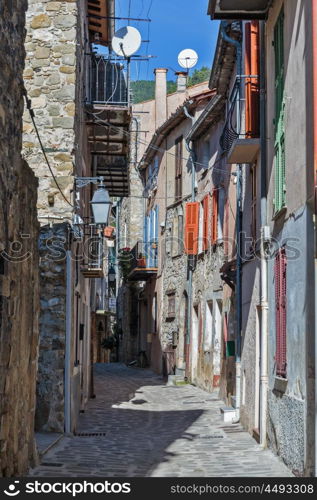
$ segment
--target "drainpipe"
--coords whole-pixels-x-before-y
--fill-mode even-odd
[[[66,331],[65,354],[65,371],[64,375],[65,395],[65,433],[67,434],[71,433],[71,344],[72,322],[72,263],[71,252],[69,249],[66,253]]]
[[[240,421],[241,391],[241,341],[242,319],[242,258],[241,253],[242,247],[241,243],[242,225],[242,169],[239,163],[237,167],[236,177],[237,181],[237,194],[236,192],[237,200],[236,233],[237,249],[237,259],[236,282],[236,302],[237,306],[236,313],[237,333],[236,340],[235,364],[236,372],[236,398],[235,405],[236,413],[234,423]]]
[[[313,140],[313,157],[314,179],[314,191],[315,189],[314,198],[314,235],[314,243],[315,247],[314,251],[315,277],[314,284],[315,282],[315,406],[317,399],[316,364],[317,354],[317,313],[316,315],[317,307],[317,228],[316,224],[317,206],[317,7],[316,0],[312,0],[312,22],[313,56],[313,110],[313,127],[314,131]],[[317,432],[317,411],[315,408],[315,477],[317,477],[317,438],[316,440]]]
[[[241,165],[237,164],[237,218],[236,227],[237,249],[237,260],[236,283],[236,321],[237,325],[235,363],[236,373],[236,413],[233,422],[236,423],[240,421],[241,387],[241,341],[242,319],[242,264],[241,253],[242,249],[241,242],[242,219],[241,180]],[[241,91],[242,59],[242,45],[240,41],[233,39],[226,34],[226,27],[230,24],[227,22],[222,20],[220,27],[221,33],[224,40],[236,47],[237,69],[237,74],[236,79],[239,86],[237,109],[237,124],[238,130],[240,130],[241,118],[241,111],[240,107]]]
[[[267,447],[267,411],[268,389],[268,266],[266,252],[265,228],[267,224],[267,184],[266,180],[267,160],[266,127],[266,104],[265,51],[265,21],[260,22],[260,136],[261,158],[261,204],[260,208],[261,228],[261,242],[260,289],[260,309],[261,313],[260,324],[260,443],[262,447]]]
[[[187,320],[187,324],[186,339],[187,351],[189,348],[192,317],[193,289],[193,280],[194,262],[195,256],[191,254],[188,258],[188,299]],[[186,148],[190,155],[191,161],[191,176],[192,180],[191,187],[191,202],[195,202],[195,167],[196,155],[193,146],[192,149],[189,145],[189,140],[186,138],[185,143]],[[188,111],[187,107],[183,105],[183,110],[187,118],[191,120],[193,125],[194,118]],[[187,360],[187,354],[185,359]],[[188,368],[186,365],[186,371]]]

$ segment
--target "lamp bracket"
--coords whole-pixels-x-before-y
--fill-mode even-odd
[[[93,184],[98,184],[103,185],[105,178],[101,176],[99,177],[75,177],[75,183],[77,188],[81,188],[86,186],[92,183]]]

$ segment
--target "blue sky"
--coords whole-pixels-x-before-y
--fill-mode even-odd
[[[141,31],[142,40],[150,39],[150,44],[142,43],[138,54],[148,54],[158,56],[147,62],[132,62],[132,79],[150,79],[154,77],[153,73],[154,67],[169,67],[168,79],[174,79],[173,69],[177,71],[182,69],[178,66],[177,57],[181,49],[192,48],[199,54],[199,60],[196,68],[207,66],[211,67],[217,38],[219,24],[211,20],[207,13],[208,0],[116,0],[116,17],[128,17],[130,3],[130,17],[143,18],[150,17],[152,23],[131,21],[130,24]],[[116,21],[117,29],[126,25],[128,21]]]

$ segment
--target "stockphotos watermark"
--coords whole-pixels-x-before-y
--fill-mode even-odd
[[[278,249],[282,246],[286,249],[288,261],[295,261],[299,259],[301,254],[301,239],[295,237],[278,240],[272,237],[269,245],[266,245],[263,255],[261,251],[261,239],[255,240],[241,231],[238,246],[236,238],[220,238],[214,245],[202,238],[198,238],[192,243],[196,248],[196,254],[203,253],[212,256],[217,246],[221,246],[225,255],[233,257],[238,252],[243,261],[261,260],[264,256],[267,260],[273,260]],[[186,250],[185,240],[170,236],[161,238],[158,249],[157,241],[142,242],[142,256],[148,259],[156,259],[158,255],[169,256],[182,255]],[[101,262],[108,257],[98,237],[94,236],[77,241],[77,250],[71,254],[71,259],[76,263],[95,260]],[[6,262],[19,264],[27,261],[32,257],[32,253],[28,250],[28,242],[32,236],[28,234],[21,234],[19,238],[9,244],[7,248],[0,251],[0,257]],[[66,260],[68,242],[64,237],[52,236],[46,240],[41,248],[41,261],[62,262]],[[126,251],[124,255],[120,255],[120,248],[117,260],[132,261],[135,257],[133,249],[127,247],[122,249]]]
[[[131,483],[127,482],[122,483],[109,481],[91,482],[84,480],[80,482],[45,482],[36,480],[25,483],[24,487],[20,486],[20,481],[16,480],[7,486],[2,492],[8,497],[15,497],[21,494],[71,494],[74,499],[77,495],[90,493],[99,494],[127,494],[131,493]]]

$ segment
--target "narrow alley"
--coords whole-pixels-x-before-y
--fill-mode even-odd
[[[282,462],[268,450],[263,450],[239,424],[224,425],[219,408],[224,405],[218,398],[216,392],[210,394],[190,384],[179,386],[165,384],[162,378],[147,370],[126,367],[122,364],[95,364],[95,399],[91,399],[86,412],[81,414],[76,437],[65,437],[42,458],[42,465],[32,470],[31,475],[44,477],[55,476],[71,477],[75,476],[120,477],[212,477],[254,476],[263,477],[288,477],[293,476]]]

